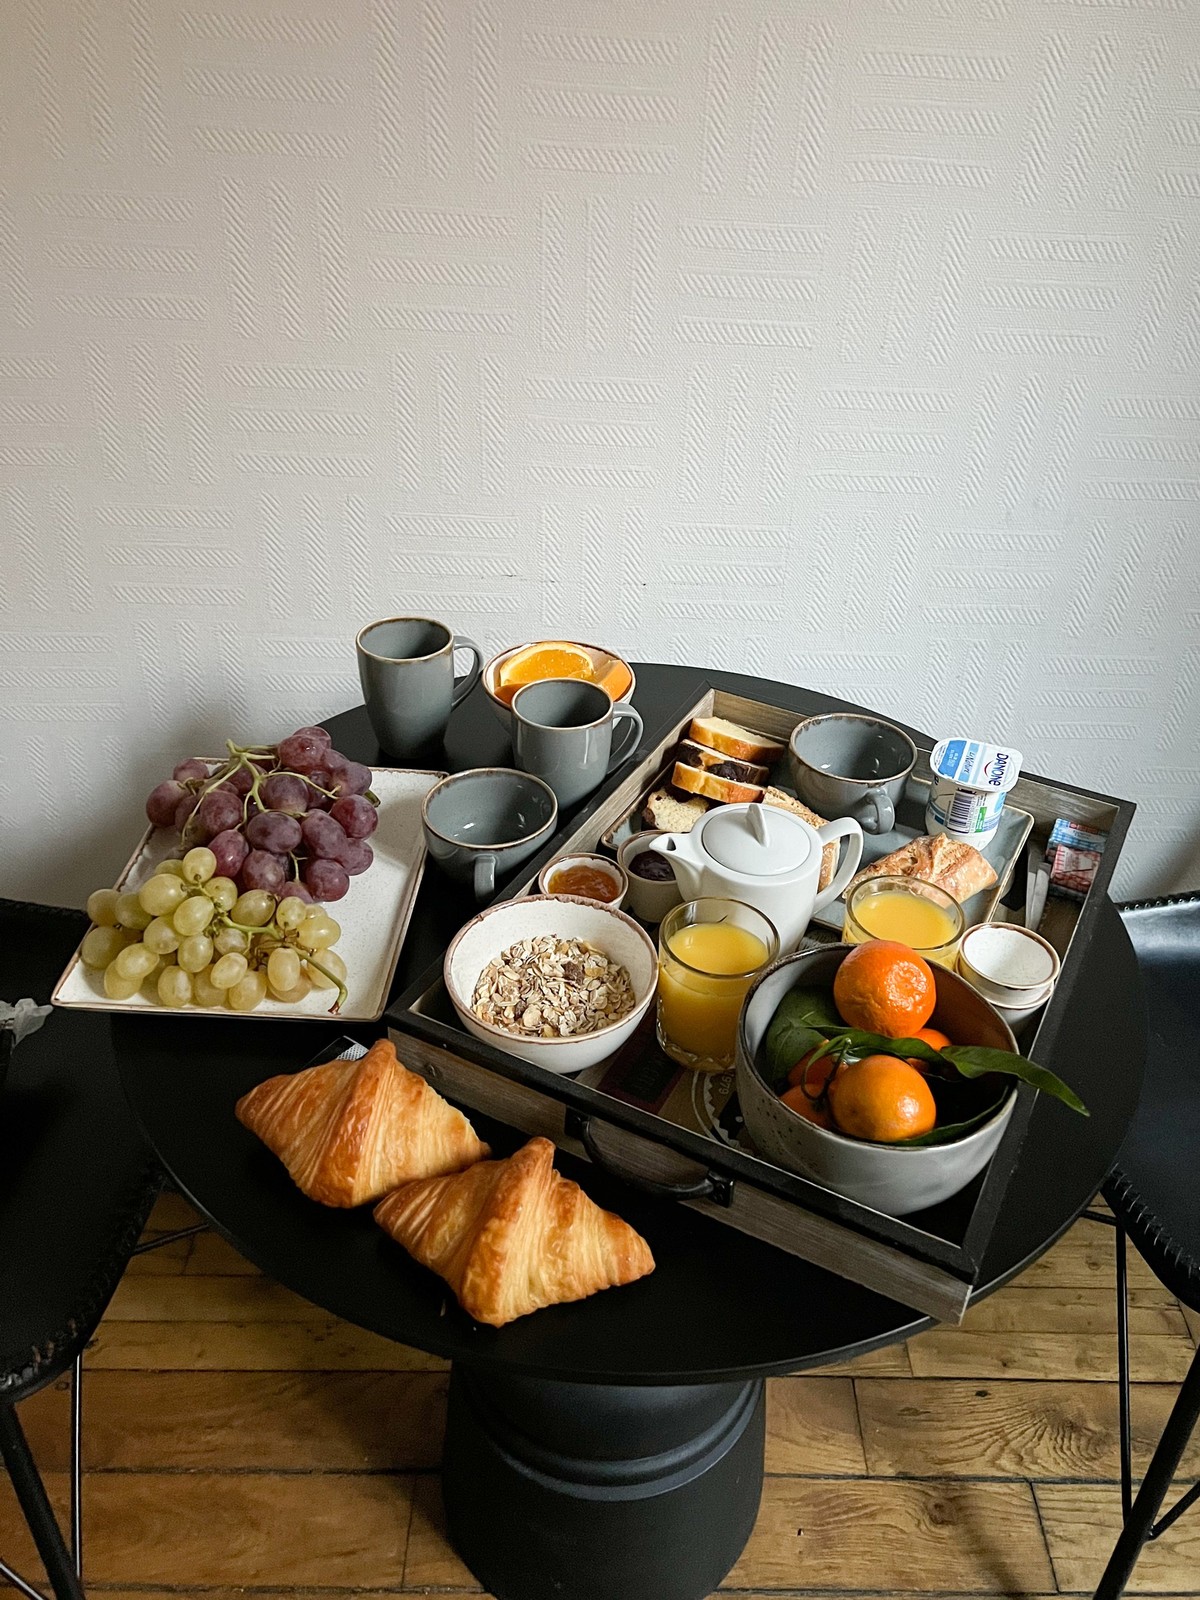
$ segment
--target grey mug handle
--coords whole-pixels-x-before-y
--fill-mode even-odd
[[[621,703],[613,703],[613,746],[606,771],[606,776],[631,757],[642,737],[643,731],[643,719],[634,707]],[[625,724],[623,731],[618,735],[618,724]]]
[[[454,635],[452,642],[452,651],[467,650],[473,654],[473,664],[464,677],[455,681],[451,702],[452,706],[457,706],[473,687],[479,678],[483,662],[482,650],[474,641],[462,635]]]
[[[895,825],[895,809],[890,796],[883,790],[872,790],[866,795],[864,803],[867,813],[861,820],[862,826],[866,831],[876,834],[892,832]]]
[[[495,893],[496,857],[491,854],[485,854],[478,857],[475,862],[473,878],[474,890],[477,901],[482,902],[492,897]]]

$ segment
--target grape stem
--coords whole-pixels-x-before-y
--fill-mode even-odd
[[[305,951],[302,958],[307,963],[315,968],[336,985],[337,989],[337,997],[329,1009],[329,1014],[336,1014],[347,997],[348,991],[344,983],[332,972],[319,961],[311,951]]]
[[[258,926],[251,926],[236,923],[227,913],[222,913],[220,919],[223,928],[230,927],[251,936],[252,939],[273,938],[279,941],[278,947],[293,948],[302,960],[315,968],[336,986],[337,995],[329,1010],[330,1015],[337,1014],[348,997],[348,990],[343,981],[320,961],[314,953],[300,946],[293,938],[295,930],[283,929],[273,917],[268,923]],[[252,943],[248,956],[257,956],[259,952]]]

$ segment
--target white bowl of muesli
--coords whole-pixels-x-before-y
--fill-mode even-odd
[[[463,1025],[473,1036],[501,1050],[557,1073],[576,1073],[611,1056],[632,1036],[655,998],[658,967],[656,945],[643,928],[621,910],[575,896],[541,894],[488,907],[459,930],[446,952],[443,971],[448,994]]]

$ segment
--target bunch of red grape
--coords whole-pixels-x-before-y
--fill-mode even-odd
[[[306,901],[335,901],[347,894],[350,878],[368,869],[374,856],[368,839],[377,826],[376,799],[370,792],[371,769],[335,751],[325,729],[308,725],[273,746],[240,747],[228,742],[229,758],[215,766],[195,758],[180,762],[170,779],[156,786],[147,799],[146,813],[153,826],[178,829],[183,850],[205,844],[216,857],[216,874],[234,880],[239,891],[264,890],[280,898],[288,894]]]

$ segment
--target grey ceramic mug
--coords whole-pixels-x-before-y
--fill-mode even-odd
[[[427,755],[443,736],[453,707],[462,700],[478,680],[483,658],[479,646],[462,635],[455,636],[445,624],[425,617],[407,616],[375,621],[362,629],[356,639],[359,674],[369,720],[382,749],[399,758]],[[475,658],[466,676],[454,680],[454,651],[469,650]]]
[[[575,679],[547,679],[521,687],[512,700],[512,741],[518,767],[547,781],[563,808],[573,805],[597,788],[604,777],[630,756],[642,737],[643,723],[638,711],[623,703],[615,704],[602,687]],[[621,734],[614,736],[617,724],[623,724]]]
[[[809,806],[827,818],[854,817],[867,833],[889,833],[895,826],[895,811],[917,757],[916,747],[903,731],[877,718],[855,713],[834,713],[807,719],[796,726],[789,741],[789,765],[796,793]]]
[[[478,768],[454,774],[440,781],[428,793],[422,805],[422,821],[429,856],[451,877],[471,885],[479,902],[491,898],[497,883],[549,841],[557,821],[558,807],[553,791],[541,779],[509,768]]]

